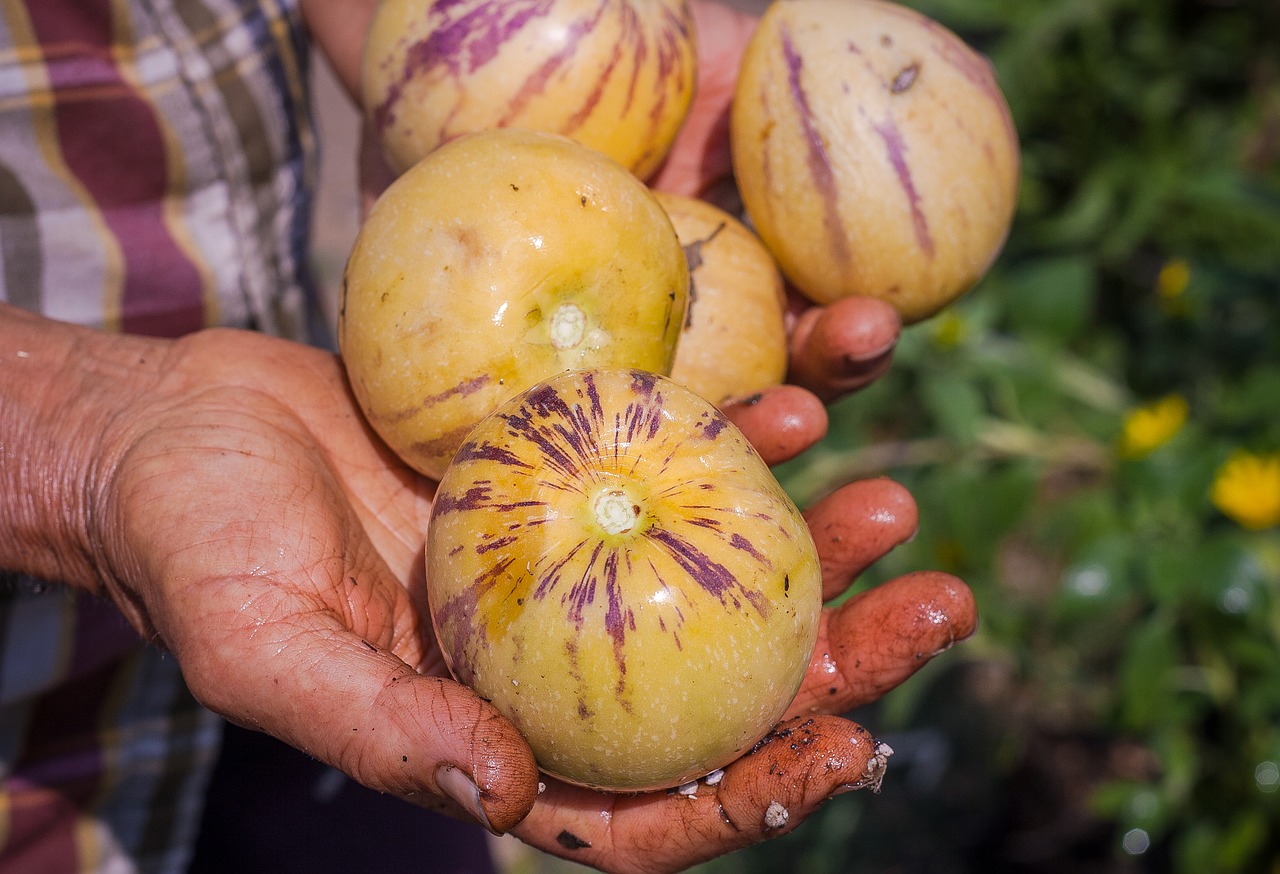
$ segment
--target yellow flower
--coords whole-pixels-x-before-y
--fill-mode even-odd
[[[1181,258],[1176,258],[1166,263],[1159,272],[1157,279],[1157,292],[1162,299],[1170,299],[1178,297],[1186,290],[1190,280],[1190,267],[1187,261]]]
[[[968,333],[968,327],[964,319],[955,310],[946,310],[937,317],[933,324],[933,339],[938,346],[944,348],[954,348],[964,342]]]
[[[1184,294],[1190,282],[1191,272],[1189,263],[1185,259],[1175,258],[1165,263],[1157,276],[1156,290],[1161,308],[1169,314],[1181,313],[1185,308]]]
[[[1238,449],[1218,470],[1211,490],[1210,499],[1219,510],[1243,527],[1250,530],[1261,530],[1280,524],[1280,452],[1261,455]]]
[[[1172,438],[1185,424],[1188,414],[1188,405],[1186,400],[1178,394],[1173,394],[1133,410],[1125,417],[1119,450],[1124,457],[1138,458],[1146,455]]]

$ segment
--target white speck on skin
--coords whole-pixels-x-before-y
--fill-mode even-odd
[[[696,797],[698,785],[697,781],[692,781],[681,785],[676,790],[677,794],[689,797]]]
[[[704,779],[704,782],[709,786],[713,786],[717,785],[722,781],[724,774],[723,769],[717,769],[708,774]]]
[[[869,758],[865,766],[865,777],[857,784],[855,788],[869,787],[873,792],[878,793],[884,778],[887,767],[888,758],[893,755],[894,750],[886,743],[877,740],[874,754]]]
[[[787,808],[775,800],[771,801],[764,814],[764,823],[767,828],[772,829],[779,829],[786,825],[789,819],[789,812]]]

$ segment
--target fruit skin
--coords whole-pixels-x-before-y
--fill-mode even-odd
[[[928,317],[971,288],[983,276],[1003,246],[1013,216],[1019,172],[1019,147],[1008,107],[987,61],[938,23],[902,5],[876,0],[781,0],[768,7],[746,51],[731,111],[731,144],[736,176],[749,219],[794,285],[819,304],[858,294],[879,297],[894,305],[908,324]]]
[[[703,200],[658,190],[654,195],[666,211],[685,250],[690,272],[690,302],[670,376],[718,405],[731,398],[744,398],[782,382],[787,371],[786,296],[782,277],[769,251],[741,221],[722,209]]]
[[[687,304],[688,276],[684,253],[667,216],[647,188],[622,167],[598,152],[552,134],[503,129],[476,133],[445,144],[393,183],[376,202],[358,233],[347,263],[339,311],[339,343],[353,391],[371,426],[406,463],[429,477],[438,478],[473,424],[511,396],[558,371],[591,367],[635,367],[669,373]]]
[[[488,699],[523,732],[543,770],[570,782],[613,791],[642,791],[680,785],[735,760],[777,722],[799,689],[815,644],[821,609],[821,579],[815,547],[801,515],[741,433],[704,399],[667,378],[640,371],[604,370],[560,374],[526,391],[477,426],[440,483],[427,536],[427,578],[432,620],[446,661],[457,678]],[[598,514],[600,496],[614,500]]]
[[[362,59],[362,99],[394,170],[403,171],[441,143],[461,134],[493,127],[516,127],[560,133],[606,153],[644,179],[659,167],[687,114],[695,88],[696,62],[692,17],[686,0],[383,0],[376,9]]]

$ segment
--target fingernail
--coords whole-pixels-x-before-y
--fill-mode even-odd
[[[481,824],[484,828],[494,834],[499,834],[492,827],[482,806],[480,790],[466,773],[453,765],[446,764],[439,767],[435,776],[436,784],[441,791]]]
[[[891,357],[896,348],[897,338],[895,338],[880,348],[859,356],[848,354],[841,355],[840,368],[844,374],[850,376],[857,376],[864,375],[884,366],[887,359]]]
[[[765,397],[765,393],[761,391],[749,395],[741,396],[736,396],[727,398],[718,405],[722,411],[730,412],[735,408],[748,408],[758,406]]]
[[[739,404],[743,406],[756,406],[761,402],[764,396],[764,392],[756,392],[744,398],[734,399],[731,402],[735,404]]]
[[[876,741],[873,755],[866,762],[864,772],[859,779],[837,786],[830,794],[830,798],[857,790],[869,788],[875,794],[879,794],[887,769],[888,760],[895,752],[886,742]]]

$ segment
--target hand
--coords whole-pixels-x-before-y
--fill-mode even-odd
[[[240,725],[266,731],[372,787],[438,809],[478,819],[503,832],[525,816],[537,793],[537,770],[519,732],[469,690],[449,680],[425,617],[423,547],[434,486],[401,465],[364,425],[336,356],[300,345],[241,331],[212,330],[169,343],[152,341],[134,356],[159,362],[157,379],[133,391],[101,437],[90,495],[99,496],[91,514],[98,576],[137,629],[174,653],[191,690],[204,704]]]
[[[423,600],[423,546],[433,487],[401,466],[369,433],[346,387],[340,363],[328,353],[245,332],[219,330],[148,344],[140,355],[161,360],[154,383],[136,392],[97,438],[90,536],[99,576],[139,630],[173,650],[195,695],[228,719],[275,735],[373,788],[514,833],[535,846],[611,871],[675,870],[792,828],[828,796],[879,780],[879,750],[865,730],[829,715],[874,699],[973,629],[973,603],[963,584],[944,574],[916,574],[860,594],[824,618],[819,647],[803,691],[773,740],[728,768],[717,787],[700,786],[696,798],[664,793],[615,797],[553,783],[539,796],[539,776],[527,746],[514,728],[468,689],[447,679]],[[916,528],[915,506],[904,490],[885,479],[846,486],[809,512],[830,596]]]

